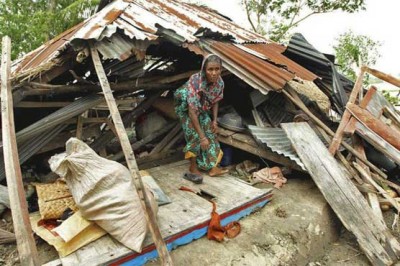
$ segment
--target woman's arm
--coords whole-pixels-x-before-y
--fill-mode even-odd
[[[209,143],[209,142],[205,134],[201,128],[198,118],[198,116],[195,110],[189,107],[189,117],[191,120],[194,127],[194,128],[198,134],[200,139],[200,145],[202,150],[208,149]]]
[[[219,102],[216,102],[212,107],[212,113],[213,117],[212,124],[212,128],[211,128],[213,133],[217,133],[218,127],[217,119],[218,115]]]

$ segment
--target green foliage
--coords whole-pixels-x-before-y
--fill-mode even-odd
[[[64,31],[80,22],[92,14],[100,1],[101,0],[17,0],[0,0],[0,36],[9,35],[12,41],[12,60],[28,52],[33,50]]]
[[[400,100],[398,96],[392,96],[389,91],[387,91],[383,90],[382,93],[383,95],[391,104],[396,105],[400,105]]]
[[[296,27],[301,22],[311,16],[317,14],[328,13],[337,10],[350,13],[365,9],[365,0],[291,0],[242,0],[242,3],[247,13],[247,17],[254,31],[267,36],[272,40],[277,41],[282,41],[288,38],[290,31]]]
[[[341,73],[342,73],[350,79],[354,81],[356,78],[356,74],[353,69],[355,65],[358,68],[363,65],[372,66],[376,63],[377,59],[380,57],[379,48],[381,45],[381,43],[373,40],[367,36],[363,35],[356,35],[351,31],[347,31],[339,36],[336,40],[336,44],[333,46],[336,56],[336,64],[338,64],[339,69]]]

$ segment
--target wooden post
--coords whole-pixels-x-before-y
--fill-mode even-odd
[[[77,123],[76,138],[81,140],[82,139],[83,129],[83,119],[84,119],[83,115],[79,115],[77,119]]]
[[[9,37],[5,36],[2,41],[1,83],[1,100],[2,122],[2,133],[4,161],[11,208],[14,228],[17,242],[17,246],[21,265],[39,265],[38,255],[30,223],[28,209],[22,179],[15,133],[13,107],[13,103],[10,78],[11,46],[11,41]]]
[[[351,115],[347,109],[345,109],[344,113],[343,113],[341,121],[337,130],[333,138],[329,148],[329,152],[332,154],[336,154],[335,153],[339,147],[342,141],[343,132],[351,117]],[[353,89],[351,93],[347,104],[352,103],[354,103],[356,99],[358,94],[362,88],[362,83],[364,75],[365,70],[366,69],[362,68],[360,74],[359,74]]]
[[[156,220],[156,217],[151,208],[150,203],[144,190],[144,186],[140,176],[138,167],[135,158],[134,153],[131,146],[120,114],[109,83],[100,59],[98,52],[94,46],[93,42],[89,42],[90,49],[93,62],[99,80],[108,106],[122,147],[130,173],[134,181],[135,187],[138,193],[143,210],[154,242],[161,260],[162,265],[173,265],[171,257],[170,257],[165,243],[163,239]]]

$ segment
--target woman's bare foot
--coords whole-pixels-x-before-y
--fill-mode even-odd
[[[213,177],[218,176],[224,175],[224,174],[228,173],[229,170],[226,169],[222,169],[217,167],[213,167],[209,172],[209,176]]]

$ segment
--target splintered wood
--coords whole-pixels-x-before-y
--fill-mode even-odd
[[[358,189],[351,181],[350,174],[342,170],[339,164],[331,154],[325,147],[322,142],[307,123],[281,124],[298,155],[301,159],[316,184],[326,199],[345,227],[355,235],[360,246],[373,265],[391,265],[397,262],[400,255],[400,246],[398,242],[391,234],[389,230],[381,219],[377,218]]]

